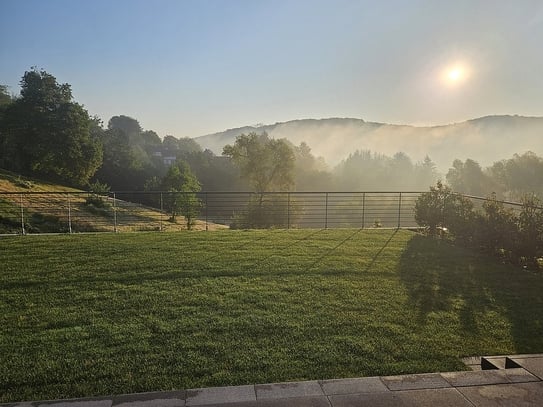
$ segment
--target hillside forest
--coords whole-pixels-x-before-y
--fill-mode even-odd
[[[167,135],[161,138],[155,131],[142,128],[137,119],[126,115],[112,116],[106,123],[99,117],[90,115],[84,106],[74,100],[70,85],[58,83],[54,76],[43,70],[32,68],[22,76],[19,95],[10,94],[6,86],[0,85],[0,168],[20,174],[87,189],[97,188],[127,191],[161,190],[170,187],[171,179],[190,180],[193,190],[213,191],[424,191],[441,179],[455,191],[471,195],[488,196],[494,193],[499,198],[518,201],[528,192],[543,198],[543,158],[531,152],[513,152],[511,157],[497,157],[492,165],[484,168],[474,159],[454,160],[446,173],[438,173],[436,165],[429,156],[417,163],[401,150],[391,156],[368,150],[353,151],[334,167],[330,167],[322,157],[315,156],[307,143],[294,144],[286,139],[274,139],[265,134],[251,133],[240,135],[232,145],[225,145],[221,156],[203,148],[192,138]]]

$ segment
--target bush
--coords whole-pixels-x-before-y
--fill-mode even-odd
[[[266,229],[275,227],[286,228],[295,224],[299,216],[300,207],[294,202],[286,202],[283,195],[260,195],[252,197],[247,205],[246,209],[242,212],[234,215],[230,228],[235,229]]]
[[[477,221],[473,227],[476,240],[478,244],[483,250],[495,254],[504,259],[513,260],[518,233],[518,219],[512,209],[506,208],[502,202],[497,200],[494,193],[483,203],[483,213],[479,214]]]
[[[426,227],[429,235],[436,236],[440,234],[442,230],[446,229],[450,230],[451,234],[457,239],[470,240],[472,235],[470,225],[472,224],[474,217],[473,205],[471,201],[461,195],[455,193],[447,186],[438,181],[436,187],[430,187],[430,191],[421,195],[417,200],[415,204],[415,219],[419,225]]]
[[[504,260],[538,268],[542,262],[543,252],[543,209],[542,202],[534,195],[524,197],[522,209],[519,215],[496,199],[496,194],[492,194],[482,205],[482,211],[475,211],[472,201],[461,195],[453,193],[450,188],[438,182],[436,187],[431,187],[430,191],[421,195],[415,205],[415,218],[418,224],[426,227],[430,236],[437,236],[441,230],[447,228],[454,239],[464,245],[468,244],[499,257]]]
[[[523,207],[518,219],[519,237],[518,241],[517,254],[526,264],[540,266],[537,259],[543,255],[543,209],[542,202],[534,195],[527,196],[523,197]]]

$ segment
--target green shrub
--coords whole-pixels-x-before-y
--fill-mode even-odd
[[[420,226],[426,226],[429,235],[436,236],[440,234],[445,229],[450,231],[454,238],[465,240],[471,240],[472,235],[470,226],[473,222],[474,216],[473,204],[470,200],[454,192],[447,186],[438,181],[435,187],[430,187],[430,191],[422,194],[417,200],[415,204],[415,219]]]
[[[519,235],[517,251],[517,255],[527,264],[532,265],[537,265],[539,268],[538,258],[543,256],[543,209],[542,202],[534,195],[526,195],[523,199],[523,205],[522,210],[518,218]]]
[[[286,202],[283,195],[258,195],[251,198],[244,211],[234,215],[230,228],[235,229],[267,229],[276,227],[281,228],[286,228],[295,224],[299,218],[300,208],[295,202]]]
[[[476,241],[483,250],[494,254],[504,259],[513,260],[514,256],[515,248],[519,232],[518,227],[518,219],[513,210],[504,206],[503,202],[497,200],[494,193],[483,203],[483,211],[478,217],[474,225]]]

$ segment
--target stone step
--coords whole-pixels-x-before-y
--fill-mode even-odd
[[[520,368],[521,366],[509,357],[505,356],[492,356],[488,357],[481,357],[481,369],[484,370],[508,369],[515,368]]]

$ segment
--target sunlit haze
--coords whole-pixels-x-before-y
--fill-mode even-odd
[[[543,36],[543,3],[539,1],[378,1],[268,0],[257,1],[221,0],[190,1],[174,0],[102,0],[84,1],[62,0],[0,0],[0,84],[8,84],[11,92],[18,93],[20,77],[33,66],[44,69],[72,87],[75,100],[106,122],[111,116],[123,114],[136,118],[145,129],[155,130],[160,136],[195,137],[231,128],[260,123],[268,124],[303,118],[352,117],[375,122],[424,125],[445,124],[495,114],[543,116],[543,54],[540,50]]]

